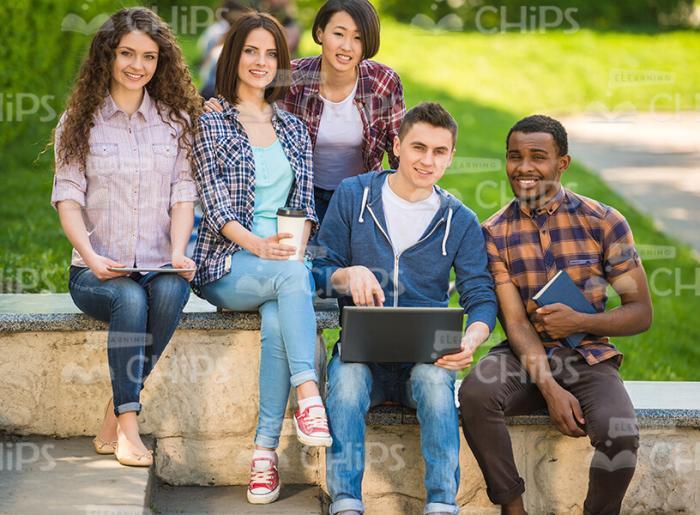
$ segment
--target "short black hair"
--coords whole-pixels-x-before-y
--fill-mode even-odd
[[[332,16],[338,12],[345,12],[349,14],[357,26],[362,44],[362,59],[369,59],[375,55],[379,51],[380,39],[380,25],[378,13],[372,4],[367,0],[328,0],[319,10],[316,15],[313,25],[312,32],[313,39],[317,44],[321,44],[317,34],[319,29],[323,31]]]
[[[513,132],[533,133],[540,132],[547,133],[552,135],[560,156],[564,156],[568,154],[568,138],[566,130],[560,122],[546,115],[531,115],[520,120],[512,127],[508,133],[506,140],[506,150],[507,150],[510,137]]]
[[[457,123],[450,113],[444,107],[438,103],[432,102],[424,102],[414,107],[407,112],[402,121],[399,130],[399,139],[402,139],[414,124],[422,122],[435,127],[445,128],[451,132],[453,139],[453,149],[456,144],[458,127]]]

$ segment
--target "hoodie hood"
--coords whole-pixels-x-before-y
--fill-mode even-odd
[[[389,170],[373,174],[365,174],[358,176],[359,181],[363,188],[363,191],[358,220],[359,223],[364,223],[365,214],[367,207],[381,206],[381,202],[382,188],[389,175],[397,172]],[[435,218],[431,223],[428,230],[432,229],[435,225],[444,222],[447,224],[445,234],[442,241],[441,251],[443,256],[447,255],[446,247],[450,232],[454,212],[457,206],[457,200],[447,192],[438,186],[434,185],[434,191],[440,196],[440,207]],[[386,227],[383,228],[386,233]]]

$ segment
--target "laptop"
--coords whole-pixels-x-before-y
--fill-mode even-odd
[[[463,323],[464,311],[460,308],[381,307],[361,307],[352,306],[343,308],[340,348],[340,357],[343,362],[378,363],[432,363],[442,356],[460,351],[463,332]]]

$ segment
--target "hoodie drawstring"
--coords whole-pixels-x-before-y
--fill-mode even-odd
[[[453,209],[449,208],[447,219],[447,222],[445,235],[443,239],[442,246],[442,255],[445,256],[447,255],[446,250],[446,245],[450,230],[452,217],[453,213]]]
[[[358,220],[359,223],[364,223],[363,215],[366,205],[369,193],[369,186],[368,186],[364,188],[364,189],[361,206],[361,208]]]

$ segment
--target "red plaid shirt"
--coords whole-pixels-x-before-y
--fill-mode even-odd
[[[534,212],[515,199],[482,224],[489,261],[489,267],[496,285],[512,282],[517,287],[528,314],[531,315],[538,308],[532,298],[559,270],[565,270],[599,313],[605,310],[609,280],[640,266],[640,260],[635,247],[632,232],[625,218],[615,209],[562,188],[548,204]],[[621,355],[607,337],[587,335],[576,349],[590,365]],[[552,341],[546,334],[540,334],[550,356],[555,348],[565,347],[560,341]]]
[[[400,125],[406,111],[402,84],[397,73],[387,66],[370,60],[363,60],[359,65],[358,86],[354,101],[359,111],[363,126],[363,137],[362,150],[365,171],[383,170],[382,162],[385,151],[388,155],[390,167],[396,169],[398,165],[398,158],[392,152],[394,137],[398,135]],[[314,148],[316,143],[323,105],[319,92],[321,56],[292,60],[292,84],[285,98],[278,103],[280,107],[296,116],[306,124]]]

